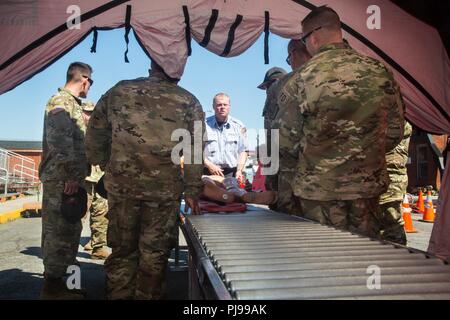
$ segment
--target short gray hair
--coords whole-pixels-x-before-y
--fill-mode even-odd
[[[226,93],[221,92],[219,93],[218,93],[214,96],[213,101],[213,106],[215,103],[215,101],[217,97],[227,97],[229,100],[231,104],[231,101],[230,96]]]

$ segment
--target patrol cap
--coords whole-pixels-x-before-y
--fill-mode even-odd
[[[95,106],[95,104],[94,103],[90,101],[87,101],[82,104],[83,111],[92,112],[94,110]]]
[[[266,90],[270,84],[272,82],[280,78],[286,74],[288,73],[283,69],[278,67],[275,67],[268,70],[265,75],[263,83],[261,83],[258,87],[259,89]]]
[[[87,210],[87,194],[86,190],[80,187],[76,193],[71,195],[62,194],[62,200],[60,210],[62,215],[67,221],[71,223],[75,223],[79,222],[82,217],[86,214]]]

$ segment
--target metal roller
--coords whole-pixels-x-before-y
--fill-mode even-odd
[[[227,255],[231,254],[238,255],[245,255],[256,254],[269,253],[273,254],[276,253],[293,253],[322,252],[325,254],[330,251],[335,252],[341,252],[362,251],[373,252],[381,249],[388,248],[393,248],[387,245],[383,246],[369,245],[370,246],[357,244],[357,245],[346,246],[320,247],[294,248],[288,248],[282,247],[282,248],[262,249],[253,249],[230,250],[227,249],[215,250],[212,255]]]
[[[375,260],[380,261],[410,260],[416,260],[417,258],[415,254],[407,253],[396,253],[394,254],[373,255],[357,256],[344,256],[322,257],[295,257],[287,258],[283,257],[276,260],[276,264],[308,263],[319,262],[327,263],[334,262],[339,262],[352,261],[354,262],[371,261]],[[269,259],[251,259],[229,260],[214,260],[214,262],[219,269],[226,266],[239,266],[254,265],[256,264],[261,265],[265,265],[274,264],[274,261]]]
[[[363,244],[367,246],[376,246],[380,244],[373,242],[369,241],[371,240],[360,239],[360,242],[356,240],[349,240],[321,241],[305,241],[300,243],[292,242],[288,242],[284,243],[280,242],[274,242],[266,245],[258,244],[254,244],[253,246],[249,246],[244,243],[240,245],[229,245],[231,246],[224,245],[210,246],[206,245],[208,252],[215,250],[219,250],[224,249],[229,250],[256,249],[265,249],[267,250],[279,248],[311,248],[315,247],[322,248],[326,248],[344,246],[355,246]]]
[[[417,293],[415,294],[402,294],[392,295],[386,294],[388,295],[374,296],[367,296],[359,297],[361,296],[348,297],[344,297],[324,298],[310,299],[313,300],[370,300],[450,300],[450,293]]]
[[[216,234],[217,235],[224,234],[222,235],[238,234],[243,233],[249,234],[249,232],[261,233],[268,232],[272,232],[277,233],[278,231],[295,232],[300,231],[304,233],[327,233],[327,231],[336,231],[336,229],[327,228],[318,230],[314,228],[301,228],[300,226],[292,225],[284,227],[276,224],[272,224],[270,225],[264,225],[248,227],[239,227],[239,226],[227,228],[226,229],[218,227],[216,231],[211,231],[203,230],[204,228],[198,228],[200,227],[195,228],[196,232],[206,235]]]
[[[299,270],[280,272],[276,271],[266,272],[255,272],[251,273],[243,272],[227,273],[222,276],[224,280],[228,285],[234,281],[245,280],[283,279],[316,277],[356,276],[359,276],[363,274],[367,274],[367,268],[350,268],[348,269],[311,270]],[[417,275],[433,273],[444,273],[448,272],[448,267],[444,266],[428,265],[430,266],[385,267],[381,270],[383,275],[390,274],[402,274]]]
[[[203,238],[201,239],[205,244],[210,245],[218,245],[222,244],[227,245],[232,245],[244,243],[249,245],[256,244],[263,244],[276,242],[289,241],[314,241],[318,242],[323,241],[323,236],[300,236],[294,237],[290,235],[281,235],[279,236],[266,238],[262,237],[243,239],[225,239]],[[327,237],[326,241],[343,240],[352,240],[355,238],[351,236],[331,236]],[[361,238],[365,240],[367,239]]]
[[[375,265],[381,268],[399,266],[416,266],[420,265],[424,266],[429,265],[442,265],[442,262],[438,260],[422,259],[424,260],[414,260],[405,259],[401,260],[391,261],[383,260],[361,261],[355,261],[337,262],[329,263],[325,261],[316,263],[302,263],[276,264],[276,260],[272,265],[258,265],[236,266],[220,266],[219,269],[222,274],[230,272],[255,272],[276,271],[280,272],[292,270],[319,270],[324,269],[324,270],[332,268],[334,269],[357,268],[367,268],[372,265]]]
[[[383,284],[380,289],[370,289],[365,285],[341,286],[319,287],[297,288],[268,289],[262,290],[240,290],[235,293],[235,297],[240,300],[269,300],[290,299],[339,298],[351,297],[358,296],[362,297],[367,296],[381,296],[385,294],[401,294],[440,293],[450,294],[450,287],[448,283],[436,282],[428,282],[427,285],[420,283]]]
[[[357,276],[354,275],[350,276],[322,277],[301,278],[279,279],[253,280],[247,280],[233,281],[230,287],[232,293],[241,290],[250,290],[290,288],[315,287],[327,286],[360,285],[366,286],[367,282],[367,274]],[[439,282],[438,281],[446,282],[450,281],[450,275],[447,273],[431,273],[429,274],[421,274],[415,281],[415,283]],[[387,284],[406,283],[410,280],[410,276],[407,274],[390,274],[386,275],[383,275],[381,285]]]
[[[365,245],[359,245],[361,244],[343,246],[343,245],[332,246],[328,246],[294,247],[283,247],[267,249],[263,248],[257,249],[248,249],[232,250],[228,249],[214,250],[211,256],[219,255],[224,254],[236,254],[243,255],[255,253],[255,254],[266,253],[291,253],[300,252],[304,253],[309,252],[327,252],[331,250],[336,251],[345,252],[349,252],[355,250],[364,250],[372,252],[372,250],[378,250],[381,248],[393,248],[388,245],[383,245],[381,246],[375,243],[370,243]]]
[[[389,248],[383,249],[375,248],[375,250],[365,250],[343,251],[330,250],[320,251],[309,251],[287,252],[258,252],[254,253],[234,254],[215,254],[210,258],[215,261],[220,260],[222,261],[248,259],[261,260],[300,257],[323,257],[324,255],[338,257],[344,256],[348,257],[357,256],[364,256],[369,254],[373,255],[388,254],[396,254],[398,251],[400,254],[409,253],[409,251],[404,249],[395,249]]]
[[[231,232],[236,232],[255,231],[255,232],[268,230],[269,231],[277,231],[284,230],[293,231],[316,232],[324,231],[329,230],[336,231],[335,228],[309,223],[311,224],[306,225],[299,221],[291,221],[284,224],[279,222],[273,221],[274,222],[266,221],[258,223],[246,221],[236,221],[231,225],[225,225],[223,224],[215,226],[215,230],[210,229],[210,225],[201,225],[197,224],[195,227],[195,230],[201,232],[205,232],[206,234],[210,234],[216,232],[220,233]],[[319,229],[316,227],[319,226]]]
[[[345,244],[358,242],[361,243],[366,243],[370,241],[366,239],[341,238],[321,239],[299,239],[285,238],[281,238],[276,240],[270,241],[245,241],[241,243],[237,242],[228,243],[226,242],[204,242],[204,245],[210,248],[227,248],[231,249],[236,248],[261,248],[259,247],[270,248],[275,246],[284,245],[298,245],[307,246],[311,244],[321,244],[325,245],[332,244]]]
[[[299,236],[323,237],[332,236],[347,236],[351,235],[350,233],[334,232],[320,231],[322,232],[312,231],[286,230],[283,232],[278,232],[267,230],[261,230],[257,231],[253,230],[247,230],[237,231],[236,230],[232,231],[220,232],[218,231],[212,234],[206,234],[200,231],[196,232],[197,236],[202,239],[211,239],[220,240],[224,239],[229,240],[235,238],[250,239],[254,239],[263,237],[292,236],[294,237]]]

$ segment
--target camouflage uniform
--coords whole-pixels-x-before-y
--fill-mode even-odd
[[[176,129],[188,129],[192,136],[194,129],[194,120],[203,123],[204,117],[201,105],[194,96],[171,81],[162,73],[151,70],[150,77],[120,82],[101,97],[92,115],[87,132],[86,141],[87,154],[90,163],[99,165],[105,169],[105,187],[108,192],[109,218],[107,241],[112,251],[105,264],[107,287],[107,298],[112,299],[160,299],[163,294],[165,273],[171,246],[171,236],[178,219],[180,200],[184,188],[185,196],[198,196],[203,188],[201,177],[203,168],[202,164],[188,164],[185,158],[184,173],[184,185],[178,166],[171,161],[171,151],[178,141],[171,141],[171,134]]]
[[[84,179],[87,174],[87,165],[84,144],[84,134],[85,126],[82,116],[81,101],[64,88],[60,88],[58,93],[48,100],[45,112],[43,142],[43,159],[40,165],[39,172],[40,179],[43,184],[42,233],[42,238],[41,242],[45,276],[51,278],[59,278],[65,275],[68,266],[74,264],[78,248],[81,232],[81,220],[75,224],[70,223],[62,217],[60,210],[65,182],[72,180],[78,182],[80,186],[84,188]]]
[[[403,140],[391,151],[386,154],[387,169],[391,183],[390,183],[387,192],[381,195],[380,200],[381,210],[382,238],[394,242],[406,245],[407,240],[404,228],[404,223],[402,215],[402,202],[407,189],[408,181],[407,170],[406,165],[408,157],[409,140],[412,133],[412,126],[406,122]]]
[[[103,198],[99,194],[95,192],[95,186],[102,176],[103,174],[99,166],[91,166],[91,175],[86,178],[86,185],[88,196],[88,207],[90,215],[91,244],[93,249],[100,248],[106,246],[106,237],[108,224],[108,220],[106,216],[108,210],[108,206],[107,199]]]
[[[298,162],[292,185],[294,194],[301,198],[303,215],[308,218],[370,236],[377,237],[380,229],[379,214],[379,196],[387,190],[389,179],[386,168],[385,154],[401,141],[404,128],[404,106],[399,89],[392,75],[381,62],[358,53],[345,43],[324,45],[315,56],[301,68],[295,71],[283,87],[279,99],[284,114],[280,116],[280,130],[284,131],[284,139],[291,140],[293,157],[298,151]],[[284,142],[280,137],[280,150]]]
[[[297,158],[286,152],[287,143],[283,144],[284,150],[279,149],[279,167],[278,174],[266,176],[266,186],[267,190],[273,190],[278,191],[278,199],[276,204],[270,206],[271,209],[287,213],[300,215],[301,208],[292,191],[291,181],[294,174],[294,170],[297,163]],[[267,91],[267,97],[263,111],[264,123],[264,127],[267,131],[267,137],[266,142],[268,153],[273,158],[274,156],[271,152],[271,129],[280,130],[280,127],[278,121],[279,116],[282,112],[279,107],[278,98],[280,93],[280,89],[286,82],[292,73],[289,73],[284,76],[274,83]],[[282,139],[280,131],[280,140]]]
[[[276,115],[278,111],[278,106],[277,99],[281,82],[284,77],[277,80],[265,91],[267,95],[262,115],[264,118],[264,129],[268,131],[266,131],[266,141],[267,155],[273,157],[271,147],[271,129],[275,129],[273,123]],[[278,190],[278,175],[267,175],[265,182],[267,190]]]

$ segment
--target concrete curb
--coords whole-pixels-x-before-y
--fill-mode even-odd
[[[24,209],[19,209],[11,211],[8,212],[0,213],[0,224],[4,224],[15,220],[21,218],[21,214]]]

